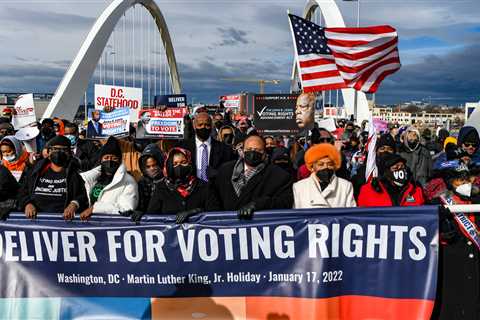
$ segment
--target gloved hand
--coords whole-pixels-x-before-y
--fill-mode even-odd
[[[256,203],[253,201],[242,207],[238,212],[238,218],[241,219],[247,219],[249,220],[253,218],[254,211],[256,210]]]
[[[203,211],[203,210],[199,208],[194,208],[196,209],[192,209],[184,211],[178,212],[176,215],[176,224],[181,224],[188,221],[188,218],[194,215]]]
[[[142,211],[134,210],[129,210],[125,211],[120,211],[119,214],[125,217],[130,217],[132,221],[136,223],[140,222],[141,219],[144,213]]]
[[[439,206],[439,223],[440,239],[448,243],[454,243],[459,234],[457,227],[452,214],[449,209],[443,206]]]
[[[119,211],[119,214],[124,217],[130,217],[134,211],[135,210],[128,210],[126,211]]]
[[[9,216],[9,215],[12,210],[11,208],[0,208],[0,220],[5,221],[6,221]]]

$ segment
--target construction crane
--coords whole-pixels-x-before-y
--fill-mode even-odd
[[[265,85],[266,83],[277,84],[281,83],[280,82],[280,80],[276,80],[258,79],[236,78],[223,78],[225,79],[220,79],[225,81],[242,82],[255,82],[259,84],[259,92],[260,94],[264,94],[265,89],[264,91]]]

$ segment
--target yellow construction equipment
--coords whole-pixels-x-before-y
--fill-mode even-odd
[[[276,80],[258,79],[238,78],[223,78],[225,79],[220,79],[225,81],[244,82],[255,82],[259,84],[259,92],[260,94],[264,94],[265,92],[264,88],[266,83],[277,84],[281,83],[280,82],[280,80]]]

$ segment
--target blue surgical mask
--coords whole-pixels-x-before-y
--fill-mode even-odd
[[[71,143],[72,146],[76,145],[78,138],[77,136],[73,135],[65,135],[65,137],[69,139]]]

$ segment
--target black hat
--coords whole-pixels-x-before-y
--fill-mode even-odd
[[[394,150],[396,150],[396,144],[392,135],[388,134],[384,134],[380,136],[376,143],[376,150],[383,146],[389,146]]]
[[[378,168],[380,176],[381,176],[387,171],[394,165],[400,162],[403,162],[406,166],[406,159],[397,154],[385,153],[378,162],[379,168]]]
[[[114,155],[120,157],[118,158],[122,158],[122,152],[117,138],[110,136],[107,141],[103,146],[100,151],[100,158],[101,158],[105,155]]]
[[[71,147],[71,143],[69,139],[64,136],[59,135],[54,137],[48,141],[48,147],[58,146]]]
[[[465,156],[469,156],[468,154],[463,148],[459,147],[455,144],[450,142],[445,146],[445,149],[446,157],[448,161],[451,160],[460,159]]]

